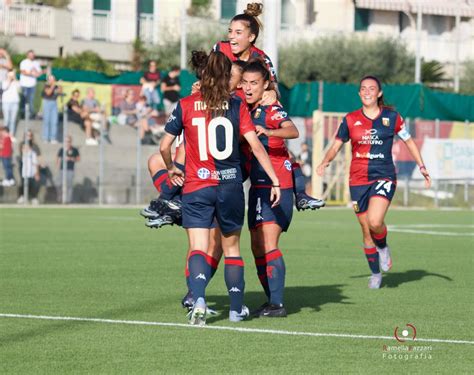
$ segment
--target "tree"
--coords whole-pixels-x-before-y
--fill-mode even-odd
[[[443,65],[440,62],[432,60],[434,61],[423,62],[421,69],[421,79],[424,84],[431,87],[438,88],[447,81]]]
[[[474,95],[474,60],[468,60],[470,61],[466,61],[463,65],[463,73],[460,80],[460,92],[465,94]]]
[[[148,52],[143,42],[140,38],[136,38],[134,42],[132,47],[133,47],[131,63],[132,70],[137,71],[141,70],[142,68]]]
[[[301,41],[286,47],[279,47],[279,79],[287,85],[291,86],[298,82],[320,80],[347,83],[356,83],[365,75],[369,74],[378,76],[385,83],[408,83],[413,81],[414,73],[414,56],[406,49],[405,45],[395,39],[380,39],[368,40],[359,36],[343,37],[322,37],[309,41]]]
[[[57,58],[53,60],[52,65],[53,68],[64,68],[82,70],[96,71],[110,75],[115,75],[118,73],[110,63],[104,60],[96,53],[92,51],[88,50],[78,54],[70,55],[64,58]]]
[[[64,8],[68,6],[70,4],[71,0],[27,0],[25,2],[28,4],[30,4],[45,5],[60,8]]]

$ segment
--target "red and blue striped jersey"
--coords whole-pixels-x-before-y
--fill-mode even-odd
[[[223,116],[211,117],[208,112],[202,99],[201,93],[198,92],[180,100],[177,106],[169,118],[164,130],[171,135],[178,136],[184,131],[184,137],[186,157],[185,168],[185,183],[183,189],[184,194],[189,193],[207,187],[227,183],[242,183],[242,175],[240,167],[239,146],[240,136],[251,131],[255,131],[247,106],[240,98],[232,97],[221,105],[225,111]]]
[[[392,157],[392,149],[394,136],[397,135],[404,140],[410,139],[410,135],[405,128],[405,124],[403,118],[395,111],[386,107],[382,107],[378,116],[373,120],[367,117],[361,109],[350,113],[345,116],[337,132],[336,138],[344,142],[351,141],[352,149],[352,158],[350,172],[349,184],[352,186],[368,184],[379,179],[389,179],[395,181],[396,177],[395,168]]]
[[[289,154],[285,144],[284,139],[277,137],[271,137],[261,136],[259,138],[266,150],[269,156],[276,174],[279,180],[282,189],[293,188],[292,169],[292,164],[289,159]],[[279,103],[275,102],[274,104],[267,106],[258,106],[251,111],[252,120],[255,126],[259,125],[267,129],[279,129],[284,121],[291,121],[287,113]],[[271,180],[263,169],[257,159],[253,156],[251,161],[250,176],[252,186],[257,187],[268,187],[272,185]]]
[[[277,82],[276,69],[275,69],[271,60],[263,51],[252,45],[250,48],[250,59],[255,58],[263,58],[264,61],[270,73],[270,78],[272,82]],[[225,55],[232,61],[236,61],[241,59],[232,53],[229,41],[220,41],[213,46],[213,51],[217,52],[217,51],[221,52]]]

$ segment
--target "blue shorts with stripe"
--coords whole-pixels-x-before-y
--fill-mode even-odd
[[[374,197],[382,198],[387,200],[391,202],[395,193],[396,187],[396,182],[388,179],[381,179],[366,185],[350,186],[350,191],[352,203],[354,210],[357,215],[365,213],[368,209],[370,199]]]
[[[270,188],[257,188],[251,187],[249,192],[248,213],[248,225],[250,230],[254,229],[262,225],[273,223],[279,225],[285,233],[288,229],[292,220],[293,210],[293,189],[281,189],[281,200],[279,205],[273,208],[270,199]]]
[[[223,233],[226,234],[241,229],[244,221],[245,204],[243,188],[241,183],[228,183],[219,185],[208,187],[182,195],[182,215],[184,228],[215,228],[215,220]]]

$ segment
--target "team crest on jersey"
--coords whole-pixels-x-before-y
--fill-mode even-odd
[[[261,108],[257,108],[254,115],[254,118],[258,119],[260,117],[262,110],[261,112]]]
[[[197,172],[198,177],[201,179],[207,179],[209,178],[211,173],[210,172],[207,168],[200,168]]]
[[[357,201],[352,201],[353,208],[356,214],[357,213],[361,210],[360,209]]]
[[[292,166],[290,161],[289,160],[285,160],[284,163],[284,167],[289,171],[293,170],[292,169]]]
[[[383,117],[382,120],[382,124],[387,127],[391,126],[390,125],[390,119],[386,117]]]

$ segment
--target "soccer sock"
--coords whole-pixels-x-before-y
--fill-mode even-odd
[[[182,187],[173,185],[170,180],[168,175],[168,171],[165,169],[160,170],[152,177],[153,183],[157,191],[160,192],[160,198],[167,199],[165,200],[170,200],[179,196],[180,196]],[[175,162],[175,166],[184,172],[184,165]]]
[[[301,167],[299,163],[292,163],[292,169],[293,185],[293,189],[295,196],[300,193],[305,193],[305,178],[302,172]]]
[[[285,281],[285,276],[286,270],[285,265],[281,251],[278,249],[274,249],[265,255],[267,265],[266,270],[268,279],[268,283],[270,292],[270,303],[277,305],[283,305],[283,297]]]
[[[387,236],[387,228],[385,224],[383,226],[383,231],[380,233],[376,233],[372,231],[370,231],[371,236],[374,242],[378,248],[385,248],[387,245],[387,240],[386,242]]]
[[[230,299],[230,311],[236,311],[240,313],[242,308],[245,283],[244,278],[244,265],[243,261],[241,257],[225,257],[225,267],[224,276]]]
[[[210,275],[208,284],[216,272],[218,267],[219,261],[219,260],[209,255],[206,255],[206,260],[210,267]]]
[[[270,293],[266,269],[267,265],[266,263],[265,256],[258,256],[260,257],[255,257],[255,263],[257,271],[257,274],[261,284],[267,297],[270,298]]]
[[[377,251],[376,247],[369,247],[365,245],[364,246],[364,251],[368,261],[369,267],[372,273],[376,274],[380,273],[379,260],[379,254]]]
[[[188,260],[189,276],[189,284],[195,300],[201,297],[204,298],[205,294],[205,290],[208,281],[210,277],[210,267],[206,260],[206,256],[207,254],[201,251],[196,250],[191,252]]]

